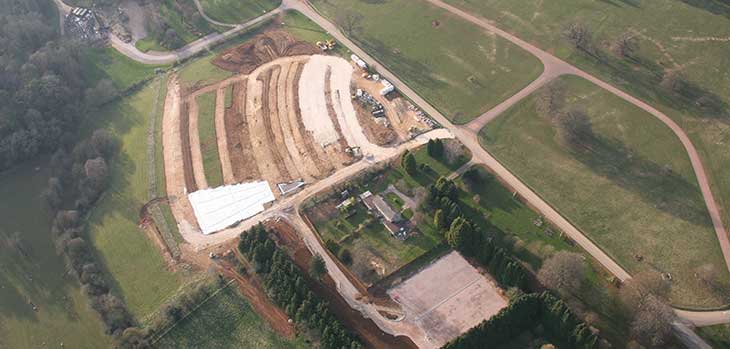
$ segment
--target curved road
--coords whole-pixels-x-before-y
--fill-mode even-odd
[[[352,42],[331,23],[306,4],[295,0],[283,0],[281,6],[275,10],[245,23],[235,26],[225,33],[206,36],[178,50],[166,53],[142,53],[132,45],[123,42],[112,35],[112,45],[123,54],[136,61],[147,64],[168,64],[191,56],[246,29],[287,9],[295,9],[308,17],[326,30],[334,37],[374,67],[393,83],[401,91],[441,124],[452,131],[473,153],[473,162],[484,164],[490,168],[519,194],[549,220],[572,238],[614,275],[623,281],[630,278],[629,274],[535,193],[504,167],[479,144],[477,136],[478,131],[494,118],[551,80],[561,75],[570,74],[579,76],[609,91],[657,117],[669,127],[680,139],[689,155],[727,264],[730,269],[730,245],[703,167],[696,149],[682,129],[671,119],[654,108],[599,79],[492,25],[485,19],[474,16],[439,0],[426,0],[484,29],[491,31],[524,49],[539,58],[544,66],[544,71],[538,78],[522,90],[463,127],[454,125],[439,112],[382,65]],[[678,311],[677,312],[682,318],[700,326],[730,322],[730,311],[700,312]],[[338,285],[349,284],[348,280],[337,277]],[[54,0],[60,9],[66,10],[66,6],[59,0]],[[203,13],[201,5],[196,1],[199,11]],[[212,20],[215,25],[227,25],[216,22]],[[206,241],[205,245],[210,245],[213,241]]]
[[[576,75],[591,82],[649,113],[658,119],[671,129],[681,142],[688,154],[716,233],[728,269],[730,269],[730,241],[721,219],[720,211],[713,196],[701,159],[695,147],[683,129],[673,120],[663,113],[642,101],[572,65],[492,25],[485,19],[474,16],[453,6],[444,3],[440,0],[426,0],[434,5],[442,8],[484,29],[493,32],[532,54],[541,60],[545,68],[543,74],[535,81],[504,102],[466,125],[472,132],[477,133],[489,122],[520,100],[554,78],[566,74]]]
[[[247,29],[252,26],[275,16],[286,9],[286,5],[283,2],[282,5],[276,9],[261,16],[244,23],[235,26],[231,29],[223,33],[213,33],[190,43],[178,50],[166,52],[151,52],[145,53],[138,50],[133,44],[124,42],[113,34],[110,34],[110,39],[113,47],[126,56],[136,61],[146,64],[159,65],[170,64],[190,57],[203,50],[207,50],[213,45],[224,41]]]
[[[552,78],[566,74],[575,75],[587,80],[638,107],[654,116],[671,129],[681,142],[688,154],[710,216],[728,269],[730,269],[730,241],[726,230],[722,222],[719,208],[715,200],[701,159],[695,147],[683,129],[673,120],[663,113],[644,102],[574,66],[494,26],[487,20],[470,14],[453,6],[447,4],[440,0],[425,0],[432,4],[450,12],[486,30],[493,32],[532,54],[542,61],[545,67],[544,73],[534,82],[514,96],[524,96],[534,91]],[[730,311],[714,312],[696,312],[678,311],[679,314],[698,325],[730,322]],[[490,121],[521,99],[510,98],[504,102],[466,125],[470,131],[477,133]],[[620,278],[619,274],[613,273]]]
[[[210,17],[206,14],[202,5],[199,0],[194,0],[194,2],[198,11],[203,18],[210,23],[220,26],[227,27],[236,27],[236,25],[235,24],[223,23],[215,20]]]

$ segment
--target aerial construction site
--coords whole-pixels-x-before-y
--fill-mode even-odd
[[[243,44],[221,52],[211,63],[234,74],[229,78],[202,86],[185,84],[176,78],[170,79],[165,100],[162,134],[167,192],[173,214],[184,238],[211,234],[230,228],[272,206],[276,200],[289,196],[307,186],[329,177],[337,171],[359,161],[397,153],[397,146],[431,129],[434,123],[396,93],[388,82],[368,73],[362,61],[353,56],[348,59],[322,53],[322,48],[310,43],[298,41],[286,32],[273,30],[259,35]],[[202,145],[198,130],[202,106],[200,97],[207,94],[214,98],[215,142],[222,180],[219,186],[208,184],[204,154],[210,145]]]

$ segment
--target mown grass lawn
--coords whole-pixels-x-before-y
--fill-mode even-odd
[[[180,287],[184,280],[181,274],[172,272],[167,267],[158,249],[138,226],[140,208],[148,201],[147,129],[159,81],[153,81],[138,92],[107,107],[100,114],[104,117],[94,121],[93,127],[104,127],[120,141],[119,155],[110,162],[110,186],[91,213],[86,230],[92,244],[96,250],[99,259],[109,272],[114,293],[122,297],[133,315],[140,319],[152,312]]]
[[[198,106],[198,127],[201,150],[205,175],[207,182],[210,187],[216,187],[223,184],[222,171],[218,150],[215,123],[216,91],[212,91],[201,95],[196,98]]]
[[[236,24],[243,23],[260,16],[274,9],[280,5],[281,0],[249,0],[245,1],[235,0],[201,0],[200,2],[206,14],[213,19],[220,22],[230,24]]]
[[[723,348],[725,349],[730,348],[730,324],[720,324],[722,325],[717,325],[705,327],[701,327],[696,329],[697,334],[704,339],[714,348],[718,349]]]
[[[507,41],[492,35],[467,22],[423,1],[403,0],[377,1],[342,0],[317,0],[312,2],[326,17],[333,21],[344,13],[357,13],[363,16],[359,25],[363,28],[348,33],[356,43],[375,57],[453,122],[460,124],[468,122],[514,94],[540,75],[543,68],[540,62],[528,53]]]
[[[204,304],[188,317],[181,321],[159,341],[155,343],[155,347],[164,348],[253,348],[270,349],[299,348],[304,349],[310,346],[301,339],[288,340],[276,334],[272,330],[250,306],[233,284],[223,290]]]
[[[560,140],[553,125],[535,112],[534,96],[523,101],[486,126],[479,135],[482,145],[622,265],[633,273],[649,269],[671,273],[673,277],[672,301],[676,304],[707,307],[725,304],[730,301],[727,294],[711,290],[694,277],[694,270],[707,262],[714,265],[720,276],[721,284],[730,282],[714,232],[686,153],[676,136],[655,118],[639,109],[577,77],[561,78],[566,88],[568,105],[585,109],[590,117],[595,135],[587,150],[572,151]],[[636,256],[643,256],[643,262],[638,262]]]
[[[730,72],[726,68],[730,62],[730,46],[727,41],[707,41],[707,37],[728,40],[730,36],[730,5],[722,1],[617,1],[563,0],[536,2],[527,5],[519,1],[499,0],[481,1],[459,0],[447,0],[447,2],[494,21],[500,27],[585,70],[641,99],[672,117],[689,135],[702,158],[715,198],[721,206],[725,225],[730,224],[730,178],[726,170],[730,165],[730,152],[726,151],[730,136]],[[590,28],[595,44],[605,51],[604,43],[610,43],[625,32],[637,38],[639,49],[632,59],[620,59],[607,52],[598,56],[592,56],[573,50],[561,35],[563,28],[570,23],[584,23]],[[664,71],[680,70],[688,82],[687,92],[680,96],[666,92],[659,84]],[[700,108],[697,97],[704,96],[717,99],[716,108]]]

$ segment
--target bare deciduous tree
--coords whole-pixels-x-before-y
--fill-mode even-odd
[[[362,30],[362,22],[364,18],[360,13],[355,12],[345,9],[339,9],[336,14],[335,19],[336,24],[343,29],[348,36],[352,36],[358,33]]]
[[[665,72],[660,83],[660,86],[675,93],[680,93],[685,86],[686,82],[684,75],[681,71],[675,70],[671,70]]]
[[[719,274],[717,270],[713,264],[708,263],[696,268],[695,271],[695,276],[701,281],[707,285],[711,287],[715,287],[717,285],[718,281]]]
[[[588,26],[582,23],[572,23],[567,25],[563,31],[563,35],[567,41],[571,43],[574,47],[580,50],[587,52],[591,52],[592,48],[592,33]]]
[[[631,325],[631,329],[634,336],[641,342],[651,347],[660,347],[665,344],[670,335],[672,330],[671,323],[675,320],[675,315],[671,307],[662,299],[653,295],[649,295],[646,299],[634,318]]]
[[[634,34],[627,32],[619,36],[611,45],[611,50],[616,56],[623,57],[631,57],[639,48],[639,44],[638,40]]]
[[[548,84],[541,88],[537,96],[536,105],[536,111],[542,116],[549,120],[555,119],[563,109],[565,100],[565,91],[564,86],[560,81],[556,80]]]
[[[579,290],[585,277],[585,263],[583,258],[580,254],[564,251],[560,251],[544,262],[538,273],[538,279],[546,286],[552,289],[565,293],[572,294]]]
[[[587,114],[585,111],[578,109],[574,109],[559,115],[558,120],[559,132],[566,143],[573,146],[581,144],[593,137],[592,126]]]
[[[651,296],[660,299],[667,299],[670,291],[670,285],[668,281],[663,279],[661,275],[657,272],[650,271],[640,273],[625,282],[620,291],[620,297],[625,306],[632,311],[636,311],[641,308],[643,303]]]

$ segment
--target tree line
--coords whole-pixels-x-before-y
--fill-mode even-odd
[[[226,286],[226,280],[220,276],[207,278],[201,282],[196,284],[163,305],[158,312],[158,316],[153,317],[149,324],[144,328],[131,327],[126,329],[123,333],[120,339],[120,348],[148,348],[153,346],[155,339],[159,340],[161,335],[165,334],[171,327],[192,313],[197,307],[217,291]]]
[[[516,287],[523,290],[527,289],[528,273],[519,261],[510,255],[508,251],[501,247],[496,245],[494,238],[483,231],[480,227],[464,216],[458,203],[458,189],[453,181],[445,177],[441,177],[429,187],[428,195],[425,202],[426,209],[433,214],[435,226],[444,234],[444,238],[449,245],[466,256],[474,258],[481,264],[488,268],[490,272],[499,283],[507,287]]]
[[[593,29],[588,23],[574,22],[566,25],[562,31],[562,38],[577,51],[585,54],[595,59],[600,63],[610,67],[624,79],[636,81],[641,87],[661,95],[665,101],[674,103],[680,100],[682,108],[692,109],[698,114],[725,119],[730,118],[730,107],[727,101],[720,96],[690,81],[683,67],[676,67],[669,69],[651,69],[645,77],[644,81],[637,80],[638,72],[634,69],[625,69],[637,67],[645,58],[641,57],[640,33],[632,30],[624,32],[613,38],[599,42],[594,38]],[[606,46],[607,52],[602,51],[602,46]],[[615,61],[610,60],[615,57]]]
[[[91,87],[94,80],[89,71],[83,47],[77,43],[60,38],[57,31],[57,20],[47,12],[53,6],[48,0],[2,0],[3,10],[0,16],[0,170],[6,169],[20,162],[73,143],[77,139],[76,130],[81,121],[99,105],[111,99],[116,93],[112,84],[106,79]]]
[[[329,349],[342,348],[362,348],[361,342],[353,335],[349,333],[328,308],[328,303],[315,295],[309,288],[301,271],[284,251],[276,245],[263,225],[259,225],[241,234],[238,249],[253,265],[254,270],[264,281],[264,286],[268,294],[274,302],[284,309],[289,316],[297,323],[305,326],[319,335],[321,348]],[[317,262],[312,262],[314,278],[322,274],[321,265]]]
[[[485,321],[443,346],[444,349],[476,349],[496,347],[507,343],[517,337],[522,333],[539,325],[544,327],[547,339],[571,348],[586,349],[598,348],[598,337],[592,333],[588,326],[577,318],[563,301],[546,291],[541,293],[533,293],[520,296],[497,314]]]
[[[78,143],[70,152],[62,146],[51,158],[51,177],[42,195],[49,209],[54,215],[51,230],[58,253],[63,256],[68,272],[79,280],[92,308],[99,314],[105,326],[107,334],[117,337],[127,328],[134,326],[134,320],[122,300],[112,294],[100,263],[96,259],[93,249],[83,236],[85,222],[82,217],[88,213],[108,185],[109,172],[107,162],[116,154],[117,148],[113,139],[106,131],[97,130],[89,138]]]

